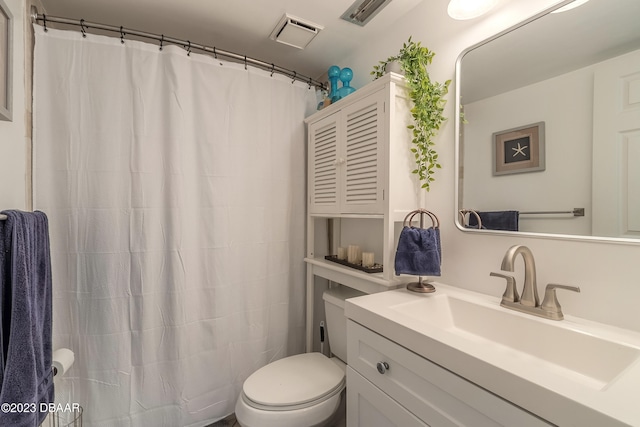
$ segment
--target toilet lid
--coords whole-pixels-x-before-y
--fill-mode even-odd
[[[243,386],[243,391],[246,397],[258,404],[273,407],[299,405],[320,399],[324,396],[333,394],[337,389],[341,389],[344,384],[344,371],[327,357],[319,353],[305,353],[278,360],[265,366],[252,374],[245,382]]]

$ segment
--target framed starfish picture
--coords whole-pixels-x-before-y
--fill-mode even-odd
[[[493,156],[493,176],[501,175],[539,171],[545,170],[545,122],[539,122],[537,123],[497,132],[492,134]]]

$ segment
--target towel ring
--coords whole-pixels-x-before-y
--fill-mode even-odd
[[[420,223],[419,228],[424,228],[424,216],[427,215],[431,219],[433,228],[435,229],[439,229],[439,219],[435,214],[425,209],[421,208],[408,213],[404,219],[403,223],[403,227],[409,227],[414,228],[411,223],[416,215],[420,215]],[[431,283],[423,282],[422,276],[418,276],[418,282],[411,282],[406,285],[407,290],[419,293],[433,293],[436,289]]]
[[[467,213],[472,214],[476,217],[478,224],[478,229],[482,229],[482,221],[480,216],[477,211],[476,211],[472,209],[461,209],[459,212],[460,217],[463,227],[468,228],[470,227],[470,225],[466,220],[466,215]]]
[[[403,226],[407,226],[412,227],[411,223],[416,215],[420,214],[420,228],[424,228],[424,223],[423,219],[424,219],[423,215],[427,215],[431,218],[433,228],[439,228],[439,220],[437,216],[433,213],[425,209],[419,209],[412,211],[405,217],[403,222]]]

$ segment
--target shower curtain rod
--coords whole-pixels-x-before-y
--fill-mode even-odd
[[[126,35],[132,35],[160,42],[160,48],[161,50],[165,42],[181,46],[189,53],[195,49],[211,54],[216,58],[218,55],[244,63],[245,67],[249,64],[270,72],[282,74],[288,77],[292,78],[292,83],[297,80],[308,84],[310,89],[312,86],[325,90],[326,86],[321,82],[293,71],[277,65],[236,53],[194,43],[188,40],[183,40],[156,34],[110,25],[88,22],[83,19],[79,20],[59,17],[54,17],[43,14],[39,14],[34,5],[31,9],[31,18],[33,22],[42,23],[46,32],[47,30],[47,23],[57,23],[81,27],[81,31],[84,37],[86,30],[91,28],[96,29],[119,33],[123,44]]]

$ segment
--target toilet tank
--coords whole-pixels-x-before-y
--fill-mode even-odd
[[[349,298],[366,295],[358,290],[343,286],[338,286],[327,290],[323,294],[327,329],[327,333],[331,352],[345,363],[347,363],[347,342],[346,337],[347,323],[347,319],[344,314],[345,300]]]

